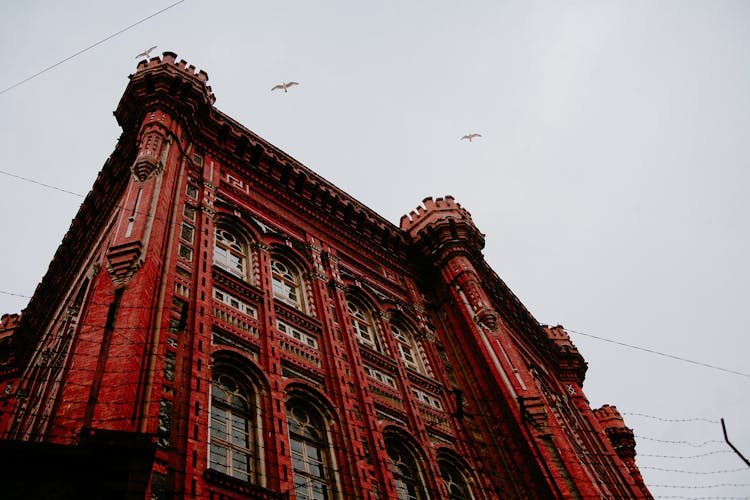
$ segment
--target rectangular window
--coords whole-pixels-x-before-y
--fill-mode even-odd
[[[196,214],[197,210],[193,207],[185,204],[183,212],[184,217],[192,221],[196,221]]]
[[[415,370],[419,370],[419,366],[416,360],[411,348],[405,344],[399,343],[398,347],[400,351],[402,359],[403,359],[407,367],[411,368]]]
[[[182,225],[181,232],[181,238],[189,243],[193,244],[194,236],[194,228],[191,226],[187,224],[183,223]]]
[[[178,252],[180,257],[186,261],[191,262],[192,260],[192,249],[184,244],[180,243]]]
[[[175,292],[180,295],[182,295],[186,297],[189,297],[190,293],[189,287],[179,282],[175,282]]]
[[[386,374],[379,370],[370,367],[365,365],[364,369],[366,373],[369,377],[374,379],[381,383],[389,386],[393,388],[397,388],[397,386],[394,378]]]
[[[257,308],[243,301],[224,291],[214,288],[214,298],[219,301],[237,310],[254,318],[258,318],[258,313]]]
[[[277,320],[277,329],[288,336],[292,337],[301,342],[307,346],[314,349],[318,349],[318,344],[317,340],[314,336],[307,334],[292,326],[280,320]]]
[[[198,189],[195,185],[188,184],[186,188],[186,193],[188,197],[194,200],[198,200]]]
[[[412,391],[416,398],[422,403],[432,407],[439,410],[443,409],[442,405],[439,399],[425,392],[415,388],[412,388]]]
[[[193,164],[199,166],[203,166],[203,156],[197,153],[196,152],[193,156]]]
[[[164,378],[168,381],[173,382],[175,377],[176,353],[171,351],[166,351],[164,367]]]

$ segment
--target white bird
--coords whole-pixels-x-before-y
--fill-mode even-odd
[[[275,87],[272,87],[271,91],[278,89],[283,89],[286,94],[288,88],[295,85],[299,85],[299,83],[295,82],[291,81],[293,82],[282,83],[274,86]]]
[[[473,138],[482,137],[482,135],[477,133],[471,133],[461,137],[461,140],[465,140],[468,139],[471,143]]]
[[[136,59],[143,58],[147,58],[150,56],[150,52],[157,48],[157,46],[154,46],[140,53],[135,57]]]

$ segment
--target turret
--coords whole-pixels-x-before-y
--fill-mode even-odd
[[[556,367],[561,380],[567,382],[574,382],[582,387],[587,369],[587,365],[583,357],[572,342],[568,334],[562,326],[558,325],[553,327],[544,326],[544,329],[554,347],[552,351],[555,357]]]
[[[615,406],[609,405],[603,405],[601,408],[593,410],[596,417],[611,443],[615,451],[625,464],[631,476],[644,493],[646,498],[651,498],[650,494],[647,489],[643,481],[640,471],[635,462],[636,453],[635,448],[636,444],[633,431],[625,425],[624,419]]]
[[[183,60],[176,62],[176,55],[172,52],[164,52],[161,58],[155,57],[140,62],[134,74],[130,75],[130,82],[114,113],[120,125],[126,133],[130,131],[137,132],[141,127],[144,116],[152,111],[157,105],[171,116],[181,116],[184,120],[183,126],[195,126],[195,117],[207,114],[216,100],[211,88],[208,84],[208,74],[202,70],[196,72],[195,66],[189,65]]]
[[[446,283],[453,286],[462,298],[459,302],[469,303],[473,320],[492,331],[496,330],[498,325],[498,316],[481,286],[474,263],[482,259],[481,251],[484,246],[484,236],[473,223],[470,213],[455,202],[452,196],[441,198],[428,197],[423,200],[424,207],[420,207],[401,218],[400,227],[411,239],[415,249],[441,272]]]
[[[408,214],[401,217],[400,224],[401,229],[409,235],[416,247],[426,255],[436,260],[436,265],[447,259],[456,252],[460,252],[472,257],[480,254],[485,245],[484,236],[473,223],[470,213],[454,200],[451,195],[440,198],[427,197],[423,201],[424,207],[419,206]]]

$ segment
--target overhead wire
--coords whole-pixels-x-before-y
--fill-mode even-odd
[[[656,417],[644,414],[633,413],[633,415],[641,416],[667,422],[678,422],[705,421],[710,423],[714,423],[717,421],[701,418],[677,419],[671,419],[660,417]],[[82,196],[81,195],[43,183],[35,181],[1,171],[1,173],[50,188],[78,196]],[[719,441],[709,441],[697,444],[686,442],[673,442],[652,438],[645,436],[637,436],[640,438],[663,442],[686,444],[697,447],[706,445],[711,442],[722,443]],[[700,365],[742,375],[744,374],[730,370],[701,363],[674,356],[657,353],[659,354]],[[149,309],[153,310],[167,308],[172,306],[164,306],[160,308],[147,306],[123,306],[123,308],[134,308]],[[6,291],[0,290],[3,294],[28,298],[29,296]],[[122,329],[145,329],[149,327],[129,326],[131,327],[116,327]],[[607,341],[609,340],[575,331],[571,330],[572,333],[576,333]],[[99,325],[87,325],[84,323],[80,323],[81,326],[87,326],[99,328],[104,328]],[[638,349],[638,346],[631,346],[627,344],[611,341],[615,343]],[[650,349],[641,348],[641,349],[652,353]],[[175,224],[181,223],[181,219],[178,219]],[[577,429],[580,431],[588,431],[588,429]],[[707,455],[712,453],[708,453],[704,455]],[[721,471],[715,472],[720,473]]]
[[[693,360],[679,356],[665,353],[648,348],[637,346],[623,342],[602,337],[566,328],[565,331],[571,333],[614,344],[629,348],[646,352],[660,356],[688,363],[733,374],[745,377],[750,378],[750,374],[731,369],[725,368],[715,365]]]
[[[741,376],[750,378],[750,374],[745,373],[730,369],[697,361],[691,360],[674,355],[659,352],[609,339],[566,329],[566,331],[590,337],[628,347],[649,352],[681,361]],[[668,422],[678,422],[683,420],[651,416],[637,413],[631,413],[628,415],[640,416]],[[8,291],[0,290],[0,294],[25,298],[32,298],[30,296]],[[700,417],[694,417],[683,421],[703,421],[709,423],[718,423],[718,420],[713,420]],[[126,308],[130,307],[135,308],[153,309],[148,306],[120,306]],[[182,221],[178,220],[174,225],[182,224]]]
[[[37,72],[10,86],[0,90],[0,95],[5,93],[63,64],[88,51],[133,28],[152,18],[161,14],[184,2],[186,0],[179,0],[162,9],[141,19],[134,23],[88,46],[61,60]]]

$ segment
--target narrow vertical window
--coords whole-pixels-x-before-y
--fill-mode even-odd
[[[294,401],[288,407],[287,414],[296,499],[301,500],[325,500],[333,498],[332,489],[333,478],[331,471],[329,448],[326,429],[322,416],[308,405],[300,401]]]
[[[369,348],[381,351],[380,347],[372,320],[371,315],[357,303],[349,300],[347,304],[351,317],[354,330],[359,342]]]
[[[217,227],[215,238],[214,257],[214,263],[220,267],[244,279],[246,278],[246,263],[247,247],[246,242],[225,228]]]
[[[422,372],[424,371],[418,351],[414,342],[413,336],[409,332],[394,324],[391,324],[391,329],[396,340],[400,355],[406,366],[411,369]]]
[[[271,262],[272,282],[274,296],[295,308],[300,310],[304,310],[302,298],[302,293],[301,280],[298,271],[283,261],[273,258]]]
[[[211,413],[209,435],[209,468],[244,481],[251,481],[255,470],[255,458],[253,448],[255,444],[254,428],[252,423],[255,410],[249,391],[245,391],[235,379],[225,374],[220,374],[214,378],[211,388]]]

